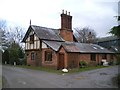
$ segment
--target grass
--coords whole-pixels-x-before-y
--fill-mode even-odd
[[[61,70],[58,70],[45,67],[42,67],[30,66],[21,65],[20,67],[20,65],[18,66],[17,67],[30,69],[44,71],[54,73],[60,74],[63,73]],[[97,69],[103,68],[107,68],[104,66],[91,66],[82,68],[69,69],[69,72],[67,72],[71,74],[72,73],[76,73],[86,71]],[[108,65],[108,67],[109,67],[109,66]]]
[[[78,68],[69,70],[69,73],[75,73],[78,72],[76,73],[81,72],[92,70],[103,68],[106,68],[106,66],[87,66],[89,67]],[[109,65],[108,67],[110,67]]]
[[[56,73],[58,74],[63,73],[59,70],[57,70],[45,67],[42,67],[38,66],[40,67],[33,66],[21,65],[17,65],[17,67],[30,69],[35,70],[45,71],[47,72]]]

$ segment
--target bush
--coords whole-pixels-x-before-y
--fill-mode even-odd
[[[79,66],[82,67],[86,67],[87,65],[87,63],[83,60],[79,62]]]
[[[113,61],[111,61],[107,64],[112,65],[113,65]]]

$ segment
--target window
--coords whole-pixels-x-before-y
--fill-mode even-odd
[[[45,52],[45,61],[52,61],[52,52],[48,51],[50,52],[46,51]]]
[[[96,61],[96,54],[91,54],[91,61]]]
[[[113,61],[114,58],[113,53],[112,55],[111,53],[110,57]]]
[[[102,59],[107,59],[107,54],[102,54]]]
[[[35,58],[35,56],[33,52],[31,54],[31,60],[34,60]]]
[[[34,34],[33,34],[31,35],[30,36],[30,43],[34,43]]]

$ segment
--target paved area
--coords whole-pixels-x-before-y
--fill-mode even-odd
[[[2,89],[2,65],[0,63],[0,89]]]
[[[6,79],[7,80],[6,87],[11,88],[117,88],[117,86],[114,86],[112,83],[112,77],[116,76],[117,73],[118,75],[118,66],[111,66],[113,67],[99,69],[88,71],[75,74],[65,74],[57,75],[59,74],[50,73],[42,71],[33,70],[21,68],[7,66],[3,66],[3,75]]]

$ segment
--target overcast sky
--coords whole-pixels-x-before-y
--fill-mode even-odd
[[[117,21],[115,17],[113,17],[118,15],[118,1],[120,0],[0,0],[0,19],[4,19],[8,21],[11,24],[20,25],[26,28],[27,31],[27,27],[28,29],[30,18],[31,20],[33,25],[37,25],[52,28],[56,28],[56,29],[60,28],[61,24],[60,22],[61,22],[60,14],[61,14],[63,9],[68,11],[73,17],[73,25],[72,23],[73,29],[80,26],[80,28],[88,26],[96,31],[98,37],[104,37],[108,35],[107,33],[113,26],[117,25]]]

